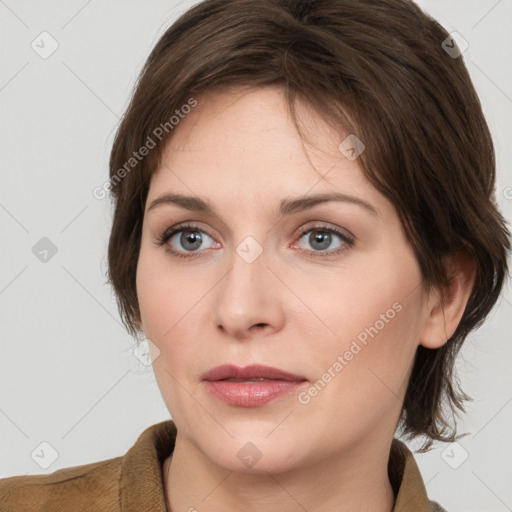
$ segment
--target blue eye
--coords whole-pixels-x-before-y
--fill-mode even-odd
[[[165,231],[163,234],[158,237],[157,244],[161,246],[167,244],[173,240],[170,240],[178,234],[177,240],[183,249],[190,254],[182,253],[174,249],[170,249],[171,252],[178,257],[193,257],[203,242],[203,238],[204,236],[212,240],[204,231],[200,230],[197,226],[189,224],[180,225]]]
[[[315,257],[330,257],[348,249],[354,245],[354,238],[347,233],[329,226],[321,225],[302,229],[299,233],[299,241],[308,235],[307,240],[313,249],[299,249]],[[207,238],[213,241],[211,237],[197,226],[192,224],[182,224],[169,229],[158,236],[155,243],[159,246],[169,245],[168,251],[174,256],[182,258],[190,258],[201,254],[200,248]],[[177,243],[182,247],[177,249],[170,243],[175,236]],[[334,249],[326,251],[336,239],[340,240]]]
[[[354,245],[354,238],[343,232],[334,228],[321,225],[323,226],[316,226],[300,231],[299,241],[308,235],[307,240],[313,250],[306,249],[306,251],[315,257],[328,257],[346,250]],[[337,239],[341,242],[333,249],[328,251],[324,250],[332,245],[333,239]]]

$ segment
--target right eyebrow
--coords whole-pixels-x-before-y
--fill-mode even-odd
[[[147,210],[148,212],[158,206],[164,204],[175,204],[187,210],[208,213],[217,215],[213,207],[208,201],[198,197],[190,196],[174,193],[165,193],[153,200]]]

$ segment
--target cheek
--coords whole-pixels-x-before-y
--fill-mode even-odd
[[[168,271],[169,262],[162,258],[159,251],[142,246],[139,257],[136,280],[138,300],[144,334],[159,350],[158,357],[153,360],[153,371],[163,399],[172,417],[176,420],[187,416],[187,411],[193,407],[188,401],[188,395],[183,393],[179,384],[185,382],[187,368],[193,368],[194,352],[186,329],[190,326],[190,318],[187,314],[193,306],[193,297],[186,296],[190,286],[180,280],[176,273]],[[194,417],[188,419],[193,425]]]
[[[378,416],[399,405],[405,391],[419,336],[422,319],[422,302],[421,275],[413,255],[398,262],[383,258],[375,261],[373,265],[366,265],[364,271],[351,273],[336,283],[331,283],[325,294],[331,300],[324,300],[323,317],[335,335],[324,335],[323,349],[321,353],[312,348],[311,360],[315,360],[319,363],[316,367],[321,386],[330,379],[333,384],[325,384],[324,401],[330,403],[344,415],[351,410],[354,418],[370,417],[372,413]]]
[[[187,295],[191,287],[182,281],[176,271],[170,268],[170,262],[166,257],[164,248],[156,250],[152,247],[148,247],[148,243],[143,240],[138,260],[136,280],[137,295],[141,316],[143,330],[148,338],[153,340],[157,345],[167,337],[171,335],[180,318],[184,316],[189,302]]]
[[[394,293],[389,293],[360,310],[347,299],[347,314],[340,313],[330,316],[331,322],[339,336],[325,336],[316,344],[310,344],[308,350],[310,357],[305,357],[315,368],[315,380],[298,398],[300,405],[297,418],[310,429],[321,429],[326,439],[337,439],[342,428],[346,439],[354,440],[370,435],[375,428],[393,429],[399,416],[417,344],[418,326],[417,308],[412,295],[399,301]],[[322,343],[322,350],[318,350],[318,343]],[[325,421],[327,413],[330,421]]]
[[[160,357],[154,362],[154,370],[162,372],[164,368],[173,374],[185,374],[186,370],[193,367],[192,363],[197,354],[201,353],[200,334],[201,327],[197,319],[203,314],[208,302],[205,297],[205,282],[196,280],[190,273],[180,272],[179,267],[170,262],[164,250],[157,250],[143,245],[140,252],[137,270],[137,293],[144,335],[160,349]]]

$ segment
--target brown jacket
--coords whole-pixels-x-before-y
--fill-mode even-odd
[[[60,469],[50,474],[16,476],[0,479],[0,512],[166,512],[162,475],[162,463],[174,448],[176,429],[172,419],[148,427],[124,456],[88,464]],[[444,512],[439,505],[429,500],[418,468],[411,452],[403,443],[394,439],[389,462],[389,476],[397,499],[392,512]]]

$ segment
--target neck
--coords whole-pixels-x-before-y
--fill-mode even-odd
[[[318,512],[361,512],[371,510],[378,512],[392,512],[394,504],[394,495],[388,476],[388,458],[392,439],[383,446],[382,442],[368,443],[364,451],[352,449],[324,460],[319,464],[299,468],[282,473],[238,473],[218,467],[191,443],[181,437],[178,431],[173,454],[164,463],[164,485],[168,512],[190,511],[206,509],[210,512],[232,511],[249,512],[295,512],[299,510],[314,510]]]

